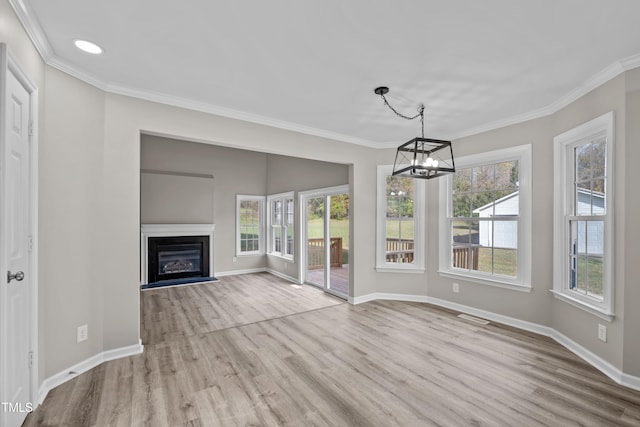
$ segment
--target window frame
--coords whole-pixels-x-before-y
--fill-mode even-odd
[[[294,191],[286,192],[267,196],[267,233],[268,237],[267,254],[288,260],[293,262],[295,251],[295,202]],[[287,224],[287,215],[286,208],[288,200],[291,200],[293,208],[292,214],[293,222],[290,226],[292,230],[292,253],[286,253],[287,241],[287,232],[289,228]],[[281,202],[282,209],[281,224],[274,224],[273,221],[274,214],[273,209],[273,203],[278,201]],[[275,228],[278,228],[281,241],[281,251],[276,251],[274,242],[276,235]]]
[[[248,195],[242,195],[238,194],[236,197],[236,256],[247,256],[264,255],[265,252],[264,247],[265,221],[265,203],[266,199],[264,196]],[[258,230],[259,234],[258,243],[259,249],[255,251],[241,251],[241,226],[240,222],[241,204],[245,201],[259,201],[259,228]]]
[[[455,269],[452,262],[451,247],[452,242],[451,223],[456,220],[453,216],[453,173],[439,179],[439,226],[440,230],[439,247],[439,268],[438,272],[440,276],[465,280],[475,283],[531,293],[531,266],[532,260],[531,235],[531,224],[532,220],[531,207],[532,203],[531,180],[531,164],[532,150],[531,143],[508,148],[456,158],[456,170],[497,164],[512,161],[518,161],[518,188],[519,208],[517,218],[517,233],[518,239],[517,256],[517,276],[512,278],[508,276],[491,273],[470,271],[461,269]],[[510,216],[510,221],[517,217]]]
[[[608,321],[615,319],[614,304],[614,276],[613,272],[614,258],[613,232],[614,228],[614,180],[615,144],[614,131],[615,121],[614,112],[611,111],[554,137],[554,235],[553,294],[558,299]],[[602,301],[587,295],[582,295],[570,288],[569,265],[571,222],[596,220],[604,222],[603,251],[603,296]],[[575,211],[575,149],[605,137],[606,156],[605,165],[605,213],[601,215],[578,215]]]
[[[386,212],[387,208],[386,185],[387,177],[392,176],[393,169],[393,165],[379,165],[377,168],[377,211],[376,220],[377,224],[376,243],[376,271],[383,272],[422,273],[426,271],[425,267],[426,249],[426,238],[425,234],[426,226],[426,208],[427,190],[425,180],[413,178],[407,178],[414,180],[414,263],[391,263],[386,261]]]

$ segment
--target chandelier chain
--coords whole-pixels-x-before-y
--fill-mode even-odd
[[[399,117],[408,120],[412,120],[420,117],[421,124],[422,136],[424,139],[424,111],[425,107],[424,104],[420,104],[418,108],[418,114],[411,116],[407,116],[399,112],[392,106],[389,103],[384,95],[385,94],[380,94],[386,106]]]

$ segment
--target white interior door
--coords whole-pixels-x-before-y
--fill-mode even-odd
[[[31,362],[31,285],[29,252],[30,204],[30,142],[31,96],[29,91],[7,66],[6,51],[3,51],[3,71],[2,112],[3,117],[0,171],[1,194],[0,229],[1,236],[0,253],[2,269],[0,279],[1,295],[0,308],[2,313],[0,334],[2,363],[0,369],[2,389],[2,409],[0,413],[4,426],[15,426],[21,424],[31,407]]]

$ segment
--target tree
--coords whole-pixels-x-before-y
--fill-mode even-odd
[[[462,169],[458,170],[453,177],[453,217],[473,217],[479,215],[472,212],[476,209],[486,205],[510,194],[518,189],[518,172],[519,166],[517,161],[511,161],[494,164]]]
[[[341,220],[348,218],[349,206],[349,198],[348,194],[339,194],[330,197],[330,219]]]

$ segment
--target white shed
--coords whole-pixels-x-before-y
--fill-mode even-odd
[[[485,205],[474,210],[473,213],[478,214],[480,218],[492,217],[495,221],[481,221],[479,225],[479,245],[484,246],[491,246],[499,248],[517,249],[517,221],[506,220],[500,221],[499,217],[518,215],[519,211],[519,192],[516,191],[491,203]],[[578,222],[576,249],[578,253],[586,253],[594,255],[603,253],[604,222]],[[576,211],[578,215],[598,215],[605,213],[605,197],[603,193],[578,190],[578,203]]]

